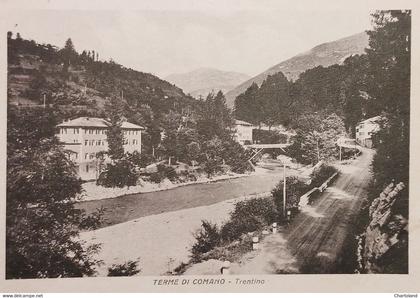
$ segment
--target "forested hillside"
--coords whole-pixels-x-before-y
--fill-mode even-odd
[[[8,101],[10,107],[16,106],[20,109],[36,109],[44,104],[52,109],[57,117],[57,121],[78,116],[91,116],[106,117],[106,105],[110,103],[111,99],[115,99],[123,105],[124,115],[129,121],[146,127],[145,144],[146,151],[151,150],[151,146],[157,146],[166,116],[171,111],[186,116],[193,117],[193,111],[197,110],[197,101],[186,95],[177,87],[150,74],[137,71],[123,66],[113,61],[99,61],[99,54],[93,50],[76,52],[72,42],[69,38],[63,48],[59,48],[50,44],[39,44],[32,40],[23,39],[18,32],[13,38],[13,32],[8,32]]]
[[[235,99],[238,95],[242,93],[254,83],[261,86],[262,82],[267,79],[268,76],[281,72],[286,76],[288,80],[297,80],[300,74],[309,69],[319,66],[327,67],[336,64],[341,64],[347,58],[352,55],[363,54],[368,44],[368,35],[363,31],[362,33],[357,34],[334,41],[321,44],[304,53],[299,54],[291,58],[281,62],[271,67],[262,73],[248,80],[226,93],[226,95],[228,106],[232,106]]]

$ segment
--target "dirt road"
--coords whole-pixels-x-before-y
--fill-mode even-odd
[[[371,178],[370,167],[373,151],[368,149],[363,149],[363,153],[358,159],[347,165],[341,165],[340,169],[342,173],[335,183],[325,191],[311,207],[305,207],[299,215],[293,219],[292,223],[280,233],[266,237],[259,252],[252,252],[244,256],[243,260],[238,264],[233,264],[231,273],[240,274],[253,274],[292,273],[331,273],[338,272],[337,259],[344,248],[344,241],[352,224],[353,216],[359,212],[362,203],[366,195],[366,189]]]

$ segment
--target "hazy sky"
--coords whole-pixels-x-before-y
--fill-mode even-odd
[[[77,50],[90,49],[99,52],[100,58],[107,60],[112,57],[115,61],[125,66],[164,77],[169,74],[189,71],[201,67],[212,67],[217,69],[241,72],[253,76],[282,61],[301,52],[308,50],[318,44],[334,40],[371,28],[369,9],[351,10],[312,10],[258,9],[254,10],[229,7],[222,10],[194,8],[186,10],[174,9],[163,10],[159,9],[135,11],[109,10],[58,10],[16,11],[7,17],[7,28],[15,33],[20,32],[23,37],[63,47],[66,38],[71,37]]]

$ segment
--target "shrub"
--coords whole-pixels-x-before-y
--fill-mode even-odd
[[[192,247],[191,251],[193,260],[200,260],[202,254],[207,253],[215,247],[220,243],[220,234],[218,229],[216,225],[204,220],[203,220],[201,225],[201,229],[194,235],[196,242]]]
[[[278,214],[275,209],[275,207],[271,198],[260,198],[256,199],[252,199],[236,203],[234,210],[231,214],[230,220],[223,225],[220,232],[221,238],[225,241],[231,241],[237,239],[245,233],[255,231],[273,223],[278,218]]]
[[[159,183],[165,178],[162,172],[155,172],[150,175],[150,181],[153,183],[157,183],[155,184]]]
[[[154,183],[158,183],[162,182],[167,177],[170,181],[174,182],[178,180],[178,175],[175,170],[172,167],[161,164],[157,164],[157,172],[151,174],[150,177],[150,181]]]
[[[341,155],[342,160],[350,159],[354,157],[355,155],[359,154],[360,150],[356,148],[342,148],[342,157]]]
[[[115,264],[108,268],[108,275],[106,276],[132,276],[137,274],[141,272],[141,269],[138,269],[138,261],[129,261],[122,264]]]
[[[220,160],[215,158],[209,158],[204,162],[203,169],[207,175],[208,178],[217,173],[223,172],[222,171],[222,164]]]
[[[311,187],[318,187],[323,183],[332,175],[339,170],[336,169],[336,168],[330,165],[323,164],[311,174]]]
[[[175,170],[175,169],[169,166],[166,166],[162,164],[158,164],[157,167],[158,173],[162,173],[161,174],[163,178],[167,178],[171,181],[173,182],[177,180],[178,176],[178,175]]]
[[[154,160],[153,156],[149,154],[144,153],[140,153],[137,151],[135,151],[131,153],[127,153],[127,159],[131,162],[136,166],[140,168],[143,168],[152,163]]]
[[[136,185],[139,175],[135,170],[135,166],[129,161],[125,159],[120,159],[122,160],[118,160],[114,163],[107,164],[105,170],[100,174],[98,179],[96,183],[103,186],[108,187],[117,187],[121,188],[127,186],[132,186]]]
[[[300,198],[303,194],[309,190],[309,187],[304,182],[300,181],[297,177],[292,176],[286,178],[286,198],[287,196],[286,205],[286,209],[288,210],[298,206]],[[277,186],[272,190],[272,194],[274,201],[278,214],[283,215],[283,180],[277,184]]]

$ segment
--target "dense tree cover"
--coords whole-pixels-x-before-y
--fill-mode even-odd
[[[264,123],[269,126],[277,124],[287,124],[290,120],[290,115],[288,112],[292,103],[291,95],[292,89],[291,90],[292,85],[283,74],[280,72],[273,75],[269,75],[259,88],[254,82],[243,94],[239,95],[235,101],[235,117],[242,120],[258,125]]]
[[[290,155],[298,161],[305,164],[309,163],[314,164],[322,160],[331,160],[338,157],[338,151],[335,143],[339,137],[345,135],[345,130],[344,123],[341,117],[337,116],[335,113],[329,114],[326,112],[312,113],[304,114],[299,117],[295,128],[296,134],[292,139],[292,145],[286,150]]]
[[[218,92],[216,95],[211,93],[204,99],[200,101],[194,116],[172,112],[167,115],[167,119],[164,123],[164,136],[159,151],[163,156],[172,157],[179,161],[191,163],[192,161],[196,161],[203,165],[205,171],[210,176],[222,171],[224,164],[229,166],[233,171],[241,173],[247,170],[251,170],[250,165],[246,162],[249,157],[249,153],[238,143],[233,140],[233,130],[234,120],[231,111],[227,108],[225,98],[222,92]]]
[[[373,30],[368,32],[370,39],[369,43],[370,47],[367,51],[370,65],[369,71],[371,80],[369,93],[376,105],[382,108],[384,119],[381,130],[376,138],[380,140],[377,145],[377,152],[373,162],[374,181],[373,190],[376,195],[393,179],[397,182],[404,182],[408,186],[409,176],[409,145],[410,123],[410,68],[411,46],[411,11],[377,11],[373,16],[375,26]]]
[[[82,211],[73,207],[81,190],[81,180],[76,177],[74,165],[67,157],[66,153],[58,144],[54,136],[55,115],[47,110],[27,112],[9,108],[8,113],[7,160],[7,195],[6,218],[6,278],[70,277],[92,275],[97,262],[93,257],[99,246],[85,247],[82,243],[76,240],[80,229],[94,228],[99,223],[99,213],[86,217]]]

